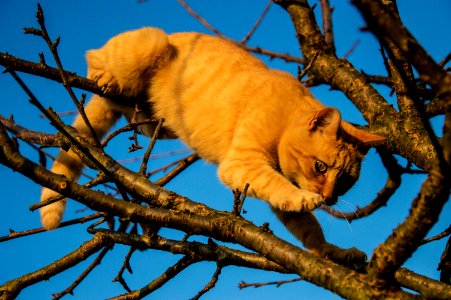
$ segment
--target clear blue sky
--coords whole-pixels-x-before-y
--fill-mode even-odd
[[[115,34],[144,26],[157,26],[169,32],[186,31],[207,31],[199,22],[191,17],[175,0],[121,1],[50,1],[41,1],[50,35],[62,37],[59,48],[64,67],[81,75],[85,74],[84,54],[86,50],[99,47]],[[412,200],[419,190],[424,177],[404,175],[402,186],[387,206],[372,216],[349,224],[331,217],[321,212],[317,214],[329,240],[343,247],[356,246],[370,255],[375,247],[385,239],[407,214]],[[85,224],[10,241],[0,244],[0,283],[40,268],[73,250],[91,237],[85,231]],[[202,299],[272,299],[279,296],[285,299],[337,299],[333,294],[306,282],[299,282],[278,287],[239,290],[237,286],[240,281],[255,282],[282,280],[296,277],[233,267],[229,267],[223,270],[216,288]],[[418,1],[397,0],[401,16],[406,25],[438,62],[451,50],[451,2],[447,0]],[[358,29],[365,24],[357,11],[346,1],[332,1],[336,43],[339,56],[347,52],[357,40],[362,41],[349,58],[356,67],[370,74],[385,75],[376,40],[368,33],[362,33]],[[0,5],[0,50],[28,60],[38,61],[38,52],[45,52],[48,64],[53,62],[42,40],[36,37],[24,35],[22,28],[35,26],[36,1],[1,0]],[[0,235],[7,235],[10,228],[19,231],[40,226],[38,213],[30,213],[28,206],[38,201],[40,188],[30,181],[0,165],[1,190]],[[267,0],[197,1],[190,0],[190,4],[213,25],[229,37],[242,39],[266,6]],[[175,191],[220,210],[230,210],[232,203],[231,192],[225,189],[216,177],[216,167],[202,162],[198,162],[168,186]],[[274,4],[266,19],[248,44],[299,56],[299,49],[291,22],[285,11]],[[122,264],[127,247],[116,246],[103,262],[75,291],[75,299],[96,299],[110,297],[124,292],[119,284],[111,282]],[[1,116],[14,115],[16,122],[31,129],[49,132],[55,131],[27,101],[25,94],[7,74],[0,75],[0,93],[2,97]],[[340,200],[339,207],[345,211],[350,211],[371,201],[385,182],[386,174],[377,155],[372,151],[364,162],[361,179],[351,191]],[[153,299],[186,299],[194,296],[209,280],[215,269],[213,263],[203,263],[191,267],[166,286],[154,294]],[[135,254],[131,262],[135,274],[125,276],[131,289],[137,289],[151,281],[180,258],[154,250]],[[73,110],[73,104],[61,86],[50,81],[21,75],[45,106],[51,106],[58,111]],[[74,268],[24,291],[18,299],[48,299],[51,294],[62,291],[85,269],[89,262],[85,262]],[[441,241],[420,248],[405,266],[425,275],[438,279],[437,264],[446,241]],[[293,243],[297,243],[277,221],[265,203],[250,198],[245,204],[248,218],[258,225],[268,222],[275,233]],[[363,120],[350,102],[339,92],[331,92],[325,87],[313,88],[314,95],[326,104],[339,108],[347,120],[363,124]],[[106,149],[118,160],[143,155],[139,153],[127,154],[128,141],[125,136]],[[451,206],[448,202],[431,235],[439,233],[450,225]],[[64,219],[68,220],[90,213],[78,211],[84,207],[71,200]],[[186,148],[178,142],[159,142],[154,154]],[[274,68],[285,69],[295,74],[298,66],[264,58]],[[149,165],[155,169],[171,160],[155,159]],[[36,153],[23,144],[21,151],[36,160]],[[181,237],[180,233],[167,230],[166,234],[171,237]],[[441,132],[440,117],[433,125]],[[126,164],[129,168],[137,170],[139,164]],[[388,97],[389,91],[382,88],[381,92]],[[141,138],[142,145],[147,145],[147,140]],[[66,116],[65,121],[70,123],[73,119]]]

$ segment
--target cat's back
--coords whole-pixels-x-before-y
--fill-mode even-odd
[[[196,61],[199,59],[208,60],[215,59],[210,63],[223,63],[218,59],[221,57],[230,64],[240,63],[241,67],[258,68],[268,68],[262,61],[248,53],[247,51],[242,48],[234,41],[219,37],[196,32],[180,32],[168,35],[169,43],[173,45],[178,49],[183,49],[178,54],[178,60],[187,62],[189,60]]]
[[[150,95],[157,114],[165,119],[166,124],[173,129],[182,140],[208,160],[215,162],[220,161],[232,142],[236,128],[245,122],[250,123],[260,131],[265,130],[266,123],[274,129],[274,115],[283,119],[286,112],[301,97],[309,94],[307,90],[300,85],[297,79],[285,72],[271,70],[262,61],[250,54],[235,43],[221,38],[198,33],[176,33],[168,36],[169,43],[176,49],[174,59],[168,64],[157,71],[152,80]]]

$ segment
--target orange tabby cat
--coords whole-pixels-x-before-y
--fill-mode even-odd
[[[342,250],[325,242],[320,226],[310,211],[323,204],[334,204],[338,196],[347,191],[358,178],[360,165],[363,154],[358,151],[357,146],[382,141],[382,137],[359,130],[342,120],[339,112],[335,109],[326,107],[312,97],[306,88],[293,76],[285,72],[268,69],[266,65],[232,42],[216,37],[195,33],[179,33],[168,35],[156,28],[144,28],[114,36],[104,47],[87,52],[88,78],[96,80],[104,89],[118,89],[124,96],[133,97],[145,94],[148,98],[141,102],[141,111],[137,116],[138,120],[146,119],[153,115],[165,119],[165,125],[172,129],[179,138],[206,160],[218,165],[218,175],[222,182],[232,189],[243,189],[246,183],[250,183],[249,194],[268,202],[285,225],[312,251],[339,261],[351,259],[364,260],[364,254],[356,250]],[[102,136],[122,114],[130,121],[135,111],[134,102],[120,102],[94,95],[86,108],[86,113],[98,135]],[[81,161],[77,155],[70,151],[60,153],[51,171],[75,180],[81,172]],[[65,204],[64,199],[41,209],[42,223],[48,229],[56,228],[60,223]],[[78,116],[73,126],[85,135],[89,137],[85,124]],[[56,195],[54,191],[44,188],[41,201]],[[141,129],[145,135],[151,135],[153,128],[144,125]],[[149,102],[154,109],[151,113]]]

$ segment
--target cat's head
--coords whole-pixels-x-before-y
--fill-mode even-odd
[[[359,177],[361,161],[365,153],[369,147],[383,141],[384,137],[361,130],[342,120],[339,111],[333,108],[326,108],[319,111],[315,111],[299,120],[294,121],[287,127],[282,136],[278,148],[279,166],[282,174],[294,184],[299,187],[322,195],[327,205],[332,205],[336,203],[338,196],[342,195],[350,189]]]

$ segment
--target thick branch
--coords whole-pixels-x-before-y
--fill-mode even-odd
[[[131,221],[146,224],[151,224],[183,230],[187,230],[191,233],[209,236],[222,241],[237,243],[257,252],[278,264],[285,267],[288,272],[296,273],[307,281],[324,287],[346,298],[355,299],[369,298],[376,294],[395,299],[410,299],[414,297],[403,291],[379,289],[370,284],[366,276],[332,263],[300,249],[279,239],[266,229],[257,227],[251,223],[232,213],[226,213],[215,211],[203,205],[195,203],[148,182],[139,180],[139,174],[128,171],[131,175],[123,177],[124,186],[134,186],[132,194],[146,186],[157,192],[137,198],[154,203],[158,202],[167,207],[184,207],[185,209],[169,210],[160,208],[146,207],[130,202],[121,201],[100,192],[85,189],[75,183],[68,182],[66,178],[56,175],[26,159],[20,155],[9,140],[5,132],[0,127],[0,161],[4,164],[30,178],[40,185],[45,186],[82,203],[95,210],[104,211],[117,216],[127,218]],[[90,146],[92,154],[108,157],[103,153]],[[126,174],[119,166],[107,166],[116,169],[114,173]],[[98,158],[105,163],[105,159]]]
[[[38,144],[44,147],[51,147],[49,146],[64,148],[62,149],[67,149],[70,147],[70,143],[63,143],[63,139],[59,139],[56,135],[52,134],[48,134],[27,129],[15,123],[12,118],[7,119],[0,115],[0,122],[6,129],[12,133],[18,138],[25,141]]]
[[[396,279],[402,286],[419,292],[423,296],[427,299],[451,299],[451,288],[449,284],[444,284],[440,282],[421,275],[415,273],[407,269],[401,268],[394,274]]]
[[[347,60],[337,58],[336,55],[326,43],[317,24],[312,10],[306,0],[276,0],[275,2],[285,8],[290,15],[296,30],[303,55],[307,61],[311,59],[319,52],[320,53],[313,64],[311,70],[317,78],[323,80],[333,88],[341,90],[355,104],[372,128],[377,129],[379,133],[384,135],[388,138],[387,145],[393,152],[400,154],[423,169],[430,169],[437,155],[428,137],[421,132],[405,132],[403,122],[399,115],[367,80],[365,76],[358,71]],[[412,151],[408,149],[415,149],[418,151]]]
[[[383,243],[376,248],[369,265],[372,272],[379,276],[388,277],[393,276],[394,273],[412,254],[416,250],[427,233],[436,222],[443,206],[448,199],[450,190],[450,181],[446,174],[438,166],[429,172],[429,175],[422,187],[420,193],[413,202],[411,210],[409,215],[403,223],[396,228],[391,236]]]
[[[389,9],[382,4],[383,1],[365,0],[352,0],[352,2],[361,12],[373,32],[379,37],[387,36],[399,49],[408,60],[413,64],[420,74],[423,80],[430,84],[437,95],[444,95],[448,99],[451,95],[451,75],[446,73],[441,66],[437,64],[422,46],[418,42],[399,19],[391,13]]]
[[[8,69],[10,69],[34,75],[52,80],[57,82],[62,83],[60,72],[57,68],[50,67],[46,64],[42,63],[36,63],[21,59],[11,55],[7,53],[0,52],[0,64]],[[79,88],[88,91],[101,95],[107,95],[113,97],[121,95],[108,93],[104,93],[98,85],[93,81],[79,76],[72,72],[64,71],[65,76],[67,79],[71,87]]]
[[[195,257],[199,260],[206,261],[220,262],[223,266],[233,265],[278,272],[283,273],[288,273],[285,269],[271,261],[260,255],[232,249],[212,243],[204,244],[197,242],[177,241],[158,236],[151,237],[144,235],[120,233],[111,231],[104,229],[89,230],[92,234],[100,232],[106,234],[111,242],[132,246],[141,249],[153,249],[171,252],[174,254],[180,254]]]

